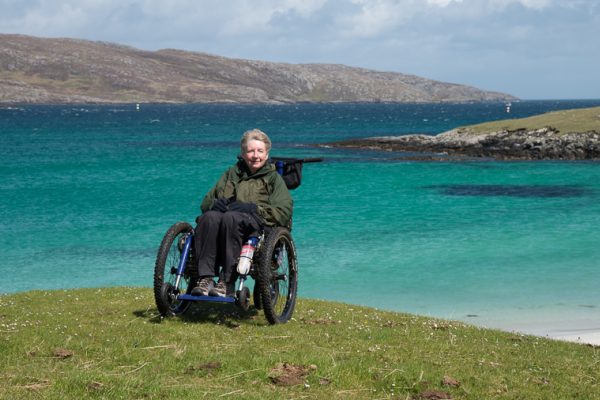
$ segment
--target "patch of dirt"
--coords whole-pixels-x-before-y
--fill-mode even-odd
[[[295,365],[287,363],[279,363],[271,371],[269,378],[273,384],[281,386],[291,386],[303,384],[310,371],[316,369],[316,366],[310,366],[308,367],[300,365]]]
[[[452,399],[452,397],[450,393],[445,392],[437,390],[428,390],[413,396],[413,400],[439,400]]]
[[[326,325],[337,324],[338,322],[332,319],[324,318],[320,318],[309,320],[302,318],[301,320],[304,324],[313,325]]]
[[[442,380],[442,385],[447,386],[454,387],[458,387],[460,386],[460,382],[452,377],[448,376],[444,376]]]
[[[212,371],[221,368],[221,363],[218,361],[211,361],[206,363],[195,366],[189,366],[186,370],[186,372],[191,373],[197,371]]]
[[[70,350],[66,349],[58,348],[53,351],[53,356],[56,358],[62,359],[66,359],[72,357],[74,354],[74,352]]]
[[[95,381],[91,381],[87,386],[87,389],[93,391],[97,391],[101,390],[104,386],[104,384],[100,382]]]
[[[324,385],[329,385],[331,382],[331,380],[327,378],[320,378],[319,383],[319,384],[323,386]]]

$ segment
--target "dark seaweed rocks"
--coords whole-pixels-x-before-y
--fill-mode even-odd
[[[344,141],[326,144],[327,146],[416,153],[422,155],[410,158],[426,159],[486,158],[500,160],[596,160],[600,159],[600,134],[595,131],[571,133],[561,133],[551,127],[546,127],[541,129],[531,130],[522,129],[513,131],[507,130],[481,134],[471,134],[461,129],[455,129],[435,136],[421,135],[415,135],[376,137]]]

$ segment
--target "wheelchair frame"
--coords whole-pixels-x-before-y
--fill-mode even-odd
[[[197,302],[234,303],[246,312],[250,307],[250,291],[245,282],[248,276],[254,279],[253,301],[256,309],[263,309],[266,318],[270,324],[285,323],[291,318],[296,303],[298,271],[295,245],[289,229],[285,227],[276,227],[261,235],[255,250],[248,274],[239,276],[239,284],[234,297],[195,296],[190,293],[197,279],[197,271],[187,265],[197,265],[193,252],[194,230],[188,222],[177,222],[169,228],[162,240],[156,259],[154,274],[154,292],[156,305],[161,315],[165,317],[180,315],[186,312],[191,304]],[[302,163],[322,161],[320,159],[272,158],[271,162],[275,163],[278,171],[283,177],[289,189],[294,189],[300,185]]]

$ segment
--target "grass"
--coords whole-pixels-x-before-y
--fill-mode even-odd
[[[496,121],[469,126],[461,128],[465,133],[472,134],[478,134],[489,133],[504,130],[517,130],[521,129],[530,130],[534,130],[550,126],[557,129],[562,133],[569,133],[595,131],[600,133],[600,107],[592,107],[594,108],[577,109],[556,111],[521,119],[512,119]]]
[[[5,399],[204,399],[234,398],[255,399],[392,399],[600,399],[600,348],[474,327],[459,323],[317,300],[299,299],[293,320],[286,324],[271,327],[256,309],[243,314],[232,305],[196,305],[183,317],[164,320],[158,317],[150,288],[110,288],[60,291],[37,291],[0,296],[0,398]]]

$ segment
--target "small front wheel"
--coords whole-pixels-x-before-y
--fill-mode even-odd
[[[183,244],[188,236],[192,234],[193,230],[192,226],[185,222],[178,222],[169,228],[164,237],[159,248],[156,260],[154,274],[154,293],[156,305],[159,312],[162,316],[166,317],[178,315],[184,313],[188,308],[190,304],[188,301],[177,300],[177,295],[182,294],[189,293],[193,287],[192,267],[188,269],[181,278],[178,286],[176,288],[177,272],[183,248]],[[190,254],[186,261],[190,260],[191,256]]]
[[[298,271],[295,247],[288,228],[277,227],[266,238],[260,253],[258,269],[258,281],[261,303],[266,317],[270,324],[285,323],[291,318],[295,305],[297,290]]]
[[[244,312],[248,311],[250,302],[250,292],[248,288],[249,287],[243,287],[242,290],[238,291],[237,294],[237,298],[236,303]]]

